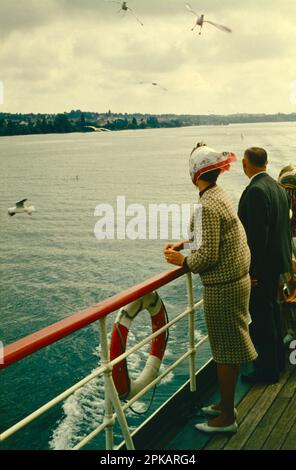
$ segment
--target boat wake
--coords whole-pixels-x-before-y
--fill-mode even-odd
[[[103,377],[98,377],[79,389],[64,402],[63,407],[63,416],[57,423],[48,446],[54,450],[68,450],[74,447],[78,442],[102,423],[104,415],[104,381]],[[131,378],[137,377],[142,369],[148,357],[149,347],[146,351],[143,349],[132,355],[128,361],[128,367]],[[139,425],[139,417],[134,414],[130,409],[126,413],[131,431]],[[132,346],[144,338],[146,335],[145,331],[137,332],[137,338],[130,330],[129,337],[129,346]],[[137,412],[142,413],[147,409],[149,398],[139,401],[134,404],[133,408]],[[119,426],[114,426],[114,440],[120,442],[122,438]],[[103,433],[96,441],[96,448],[104,447]],[[174,377],[173,373],[169,373],[162,382],[162,384],[172,381]],[[173,353],[167,349],[167,358],[172,357]],[[100,347],[93,353],[99,357]]]
[[[63,405],[63,416],[57,423],[48,446],[54,450],[70,450],[82,440],[87,435],[95,429],[102,423],[104,416],[104,381],[103,377],[98,377],[76,391],[73,395],[66,399]],[[145,364],[149,354],[150,344],[144,350],[144,348],[129,357],[128,366],[130,377],[134,379],[139,375]],[[162,373],[166,365],[172,362],[175,358],[176,352],[173,346],[177,343],[177,329],[173,327],[170,332],[170,340],[165,355],[164,364],[161,365],[160,373]],[[126,414],[129,426],[131,431],[137,428],[141,422],[147,417],[147,413],[140,417],[128,408]],[[147,334],[144,329],[138,329],[136,335],[131,331],[129,332],[128,343],[129,348],[145,338]],[[145,413],[149,405],[151,393],[147,396],[133,404],[133,409],[138,413]],[[162,386],[174,381],[174,373],[170,372],[162,381],[157,390],[160,394],[162,399],[169,398],[165,396],[165,388],[161,390]],[[91,445],[98,449],[104,449],[104,433],[103,433],[95,439]],[[117,423],[114,427],[114,437],[115,443],[120,443],[122,439],[121,431]],[[195,330],[195,337],[197,341],[203,336],[200,330]],[[100,346],[93,353],[100,358]],[[172,344],[172,348],[168,347]]]

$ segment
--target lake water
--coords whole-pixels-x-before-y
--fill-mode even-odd
[[[264,146],[269,154],[269,173],[276,178],[282,166],[295,162],[296,140],[296,123],[279,123],[149,130],[108,133],[8,137],[0,138],[0,205],[1,243],[0,340],[7,344],[65,317],[76,311],[96,303],[167,269],[161,250],[166,240],[96,240],[93,231],[98,218],[94,216],[95,206],[105,203],[115,206],[117,196],[125,196],[127,204],[139,203],[147,207],[150,203],[185,204],[197,202],[198,195],[188,176],[188,157],[193,146],[201,139],[216,149],[235,151],[240,159],[247,146]],[[10,367],[1,374],[0,429],[4,430],[86,375],[98,366],[99,325],[93,325]],[[100,380],[95,380],[3,444],[0,449],[63,449],[72,447],[83,436],[98,425],[103,415],[102,384]],[[171,319],[186,306],[186,290],[185,279],[180,279],[160,290]],[[164,383],[157,388],[151,412],[188,377],[188,365],[184,364],[167,377]],[[231,171],[220,178],[219,184],[232,194],[235,205],[248,182],[238,161]],[[168,365],[186,346],[187,325],[185,321],[172,329],[164,362]],[[9,217],[6,209],[25,196],[36,206],[36,211],[31,218],[25,214]],[[135,327],[129,334],[129,345],[150,333],[150,317],[144,314],[136,319],[141,328]],[[131,375],[137,374],[142,368],[148,352],[144,351],[131,359],[130,364]],[[200,337],[206,333],[201,311],[197,312],[196,336]],[[128,411],[128,423],[134,428],[143,418]],[[102,437],[95,440],[88,448],[103,448],[104,442]],[[202,295],[197,275],[194,279],[196,300]],[[134,407],[144,411],[149,402],[148,397]],[[200,365],[205,359],[209,351],[202,351],[197,358]],[[111,315],[108,322],[110,332],[115,317]],[[121,440],[120,431],[116,428],[116,442]]]

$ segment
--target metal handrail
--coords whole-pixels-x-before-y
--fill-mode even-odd
[[[184,354],[172,364],[164,370],[164,372],[155,379],[142,390],[139,392],[131,399],[122,406],[123,412],[129,408],[144,395],[161,382],[164,377],[165,377],[171,372],[188,358],[193,352],[189,350]],[[72,449],[74,450],[79,450],[86,445],[103,430],[110,424],[108,423],[113,423],[116,417],[116,413],[113,413],[112,418],[110,418],[110,422],[107,421],[99,426],[94,430]],[[207,341],[208,336],[206,336],[196,344],[194,349],[195,351]]]
[[[20,360],[38,350],[82,328],[99,319],[101,344],[101,366],[83,379],[5,431],[0,436],[0,443],[59,403],[90,381],[99,376],[104,375],[105,387],[105,415],[104,422],[94,430],[74,447],[75,450],[82,448],[104,429],[106,433],[106,450],[114,449],[113,436],[113,427],[116,416],[119,422],[127,448],[135,449],[125,416],[124,411],[147,392],[172,370],[189,357],[190,361],[190,391],[196,391],[195,370],[195,358],[196,348],[203,344],[205,338],[195,345],[194,338],[194,311],[204,300],[200,300],[195,305],[193,301],[192,280],[191,275],[185,268],[178,268],[158,275],[153,278],[86,310],[77,313],[40,331],[6,347],[4,354],[4,368]],[[184,311],[164,326],[113,360],[109,360],[109,349],[106,325],[106,317],[115,310],[139,298],[155,289],[163,286],[184,275],[187,271],[187,284],[188,306]],[[189,339],[188,350],[152,382],[148,385],[129,401],[122,406],[112,378],[112,369],[114,365],[122,361],[168,329],[187,315],[189,319]],[[55,326],[59,329],[54,338],[52,330]]]
[[[112,313],[120,308],[145,295],[159,288],[184,275],[188,270],[184,268],[174,268],[174,269],[166,271],[126,290],[93,306],[69,316],[62,320],[55,323],[4,347],[2,364],[0,362],[0,368],[6,368],[12,364],[21,360],[35,352],[60,340],[90,324]]]

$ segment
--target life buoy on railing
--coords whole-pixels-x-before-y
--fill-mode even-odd
[[[142,310],[146,309],[150,313],[153,333],[163,327],[167,322],[167,316],[165,307],[157,292],[152,292],[120,309],[114,324],[112,334],[110,348],[110,361],[125,353],[128,334],[130,328],[133,320]],[[139,377],[135,380],[130,379],[126,360],[124,360],[114,366],[112,372],[112,377],[120,398],[125,399],[130,399],[157,377],[165,351],[167,339],[167,332],[164,332],[152,340],[149,356],[145,366]]]

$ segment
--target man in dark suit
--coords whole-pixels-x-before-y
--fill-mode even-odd
[[[269,383],[274,383],[278,381],[285,364],[285,353],[283,341],[283,331],[281,315],[277,301],[280,275],[291,271],[291,241],[288,199],[284,190],[278,183],[267,174],[267,152],[261,148],[254,147],[246,150],[243,160],[243,168],[245,173],[251,180],[249,185],[243,193],[239,203],[239,217],[245,229],[251,253],[251,264],[250,273],[252,285],[250,304],[250,312],[252,320],[250,327],[251,336],[258,353],[258,358],[254,364],[254,374],[244,376],[243,379],[252,383],[260,382]]]

